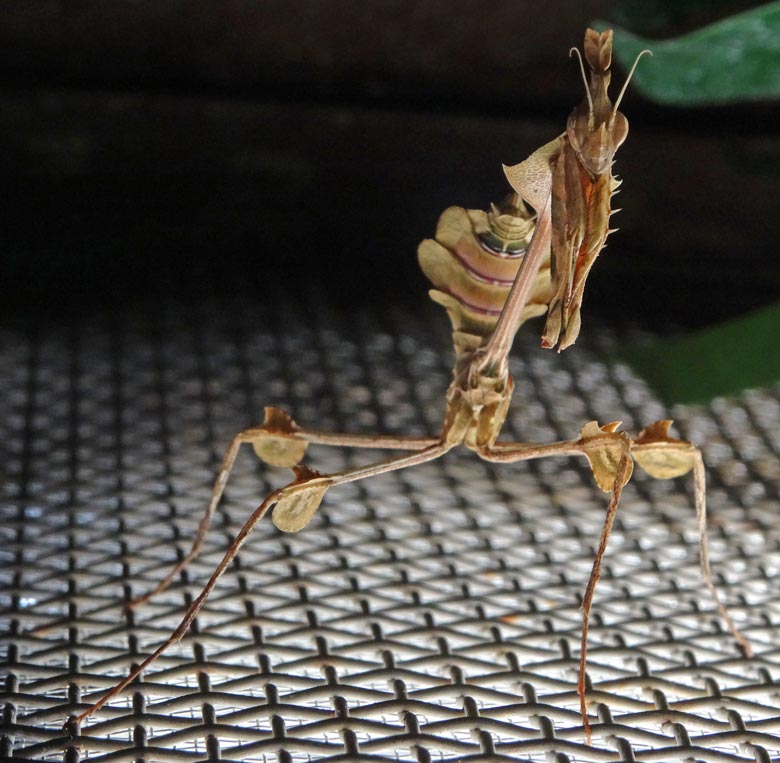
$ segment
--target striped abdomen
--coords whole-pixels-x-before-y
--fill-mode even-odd
[[[535,215],[513,195],[500,209],[493,206],[490,212],[453,207],[446,210],[439,219],[435,239],[426,239],[418,246],[419,265],[435,288],[429,293],[432,299],[445,307],[452,323],[457,353],[475,349],[493,332],[535,227]],[[523,311],[522,320],[541,315],[546,311],[551,295],[549,256],[536,276],[532,296]]]

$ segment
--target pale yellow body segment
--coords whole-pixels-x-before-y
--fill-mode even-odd
[[[418,246],[418,260],[422,270],[435,288],[430,291],[431,298],[445,308],[452,324],[458,367],[492,334],[523,259],[523,251],[532,238],[535,227],[535,215],[522,205],[500,215],[495,209],[489,212],[452,207],[443,212],[437,224],[435,239],[426,239]],[[552,292],[548,258],[536,274],[530,299],[522,310],[521,322],[545,314]],[[513,253],[500,250],[511,245],[524,247]],[[496,249],[488,247],[486,240],[495,243]]]

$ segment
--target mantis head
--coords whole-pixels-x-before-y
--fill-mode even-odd
[[[593,176],[601,175],[610,168],[616,151],[625,140],[628,133],[628,119],[617,110],[639,60],[644,53],[653,54],[648,50],[642,51],[637,57],[614,106],[610,100],[608,90],[611,78],[612,29],[601,33],[588,28],[585,35],[583,51],[591,70],[589,84],[579,50],[572,47],[570,54],[577,53],[587,96],[568,118],[567,135],[570,143],[585,169]]]

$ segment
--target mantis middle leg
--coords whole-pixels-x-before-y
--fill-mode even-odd
[[[264,425],[246,429],[236,435],[227,450],[215,480],[205,512],[199,523],[190,550],[177,562],[166,576],[151,590],[130,600],[126,605],[126,609],[134,609],[166,589],[174,580],[200,552],[242,444],[255,444],[258,455],[269,464],[277,466],[291,466],[299,460],[309,444],[376,449],[395,449],[418,451],[431,447],[439,442],[439,438],[333,433],[301,429],[282,410],[266,407],[266,419]]]

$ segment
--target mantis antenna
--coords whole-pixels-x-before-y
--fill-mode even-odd
[[[636,69],[639,62],[643,55],[647,54],[652,57],[653,55],[652,51],[648,49],[644,49],[638,54],[620,91],[613,108],[610,121],[613,123],[619,106]]]
[[[589,106],[589,110],[590,118],[593,119],[594,113],[594,106],[587,77],[584,66],[581,54],[578,48],[572,47],[569,52],[570,57],[575,53],[576,53],[583,82],[585,86],[585,90]],[[621,95],[622,97],[622,90]]]

